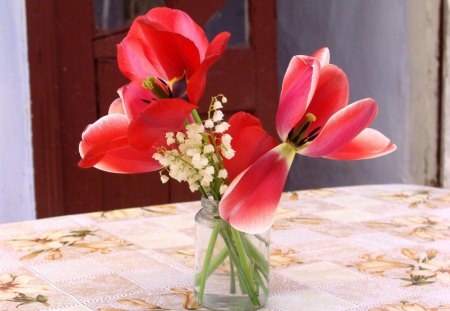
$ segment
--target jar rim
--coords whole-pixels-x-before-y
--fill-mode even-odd
[[[217,212],[218,210],[219,203],[220,201],[214,199],[210,199],[205,197],[201,197],[201,206],[204,208],[213,212]]]

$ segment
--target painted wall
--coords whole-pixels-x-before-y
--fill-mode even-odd
[[[0,223],[30,219],[35,218],[34,183],[33,178],[30,103],[25,14],[25,0],[8,0],[0,2],[0,71],[1,75],[0,92],[0,177]]]
[[[443,60],[444,64],[443,71],[443,86],[442,103],[443,101],[442,113],[443,121],[441,135],[441,142],[442,146],[441,155],[442,162],[441,169],[441,174],[443,186],[450,189],[450,0],[444,0],[444,28],[445,40],[443,44],[444,50]]]
[[[382,158],[362,161],[335,161],[297,156],[288,178],[287,189],[300,189],[330,186],[381,183],[434,183],[436,178],[437,134],[436,119],[438,110],[437,91],[438,65],[437,67],[439,5],[438,1],[406,0],[379,0],[375,1],[343,0],[336,1],[322,0],[277,0],[278,18],[278,44],[279,78],[280,84],[291,57],[297,54],[309,54],[321,47],[328,46],[331,51],[331,62],[339,66],[347,73],[350,83],[350,102],[367,97],[375,98],[379,104],[379,115],[371,126],[381,131],[399,146],[395,153]]]

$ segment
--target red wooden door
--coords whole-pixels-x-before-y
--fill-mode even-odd
[[[190,193],[186,185],[173,182],[163,186],[159,180],[159,174],[120,175],[101,172],[94,169],[84,170],[75,167],[79,158],[77,147],[83,127],[107,113],[108,105],[117,97],[116,89],[127,82],[117,69],[115,45],[125,36],[128,28],[127,19],[122,17],[126,25],[99,25],[98,5],[102,0],[27,0],[27,12],[29,35],[29,50],[33,121],[33,139],[35,167],[37,213],[39,217],[152,204],[198,199],[198,195]],[[253,113],[262,119],[267,128],[274,134],[274,118],[277,106],[275,5],[274,0],[222,0],[172,1],[156,1],[156,3],[186,11],[201,25],[205,25],[208,32],[228,30],[219,19],[230,14],[230,8],[237,5],[245,9],[242,22],[244,27],[224,57],[209,73],[206,92],[202,100],[204,111],[211,96],[223,92],[229,101],[225,108],[226,113],[243,110]],[[149,1],[127,0],[128,8],[139,9],[139,5],[148,5]],[[136,12],[127,12],[129,20]],[[233,21],[227,25],[236,26]],[[115,1],[103,1],[110,4]]]

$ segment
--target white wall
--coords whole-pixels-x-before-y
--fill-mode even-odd
[[[32,158],[31,125],[29,80],[26,29],[25,0],[1,0],[0,6],[0,132],[0,223],[35,218],[34,184]]]
[[[350,83],[350,102],[367,97],[374,97],[379,104],[379,114],[375,122],[371,126],[381,131],[399,146],[395,153],[382,158],[362,161],[335,161],[297,156],[288,179],[287,189],[295,189],[358,184],[385,183],[434,183],[437,175],[436,159],[437,155],[438,67],[437,57],[438,45],[439,1],[427,0],[379,0],[375,1],[345,0],[334,1],[326,0],[277,0],[278,18],[278,40],[279,80],[280,82],[290,59],[294,54],[309,54],[323,46],[328,46],[331,51],[331,62],[339,66],[347,73]]]

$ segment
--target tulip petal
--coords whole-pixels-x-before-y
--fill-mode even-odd
[[[129,122],[125,115],[121,114],[112,114],[103,117],[87,127],[82,134],[82,141],[80,144],[80,153],[82,158],[79,162],[79,166],[84,168],[91,167],[101,160],[108,151],[126,146],[127,144],[126,136],[128,128]]]
[[[259,158],[267,152],[277,146],[277,141],[262,128],[260,120],[248,113],[242,112],[238,112],[231,117],[228,122],[231,125],[227,133],[233,137],[231,144],[232,147],[236,152],[235,156],[230,159],[223,159],[224,165],[228,173],[228,179],[231,181]]]
[[[337,150],[348,143],[369,125],[375,117],[378,111],[377,104],[374,100],[369,98],[370,99],[364,99],[347,106],[336,113],[331,117],[325,125],[317,138],[304,148],[298,151],[302,154],[313,157],[321,157],[331,153]]]
[[[230,38],[230,33],[228,32],[222,32],[215,36],[215,37],[208,46],[203,63],[208,63],[209,66],[213,65],[225,52],[227,45],[228,42]]]
[[[338,111],[346,106],[348,102],[349,92],[349,85],[347,77],[341,69],[333,65],[327,65],[321,69],[318,83],[312,100],[305,113],[311,113],[316,117],[316,121],[311,124],[311,129],[318,127],[322,128],[331,116]],[[306,114],[299,123],[302,124],[306,121]]]
[[[270,228],[273,221],[274,215],[281,196],[286,178],[291,164],[295,155],[295,150],[289,145],[284,143],[276,147],[261,157],[245,171],[235,178],[228,188],[219,204],[219,213],[222,218],[227,221],[236,229],[244,232],[254,234],[263,232]]]
[[[106,141],[111,141],[122,137],[126,137],[127,130],[129,122],[126,116],[122,114],[111,114],[102,117],[95,122],[86,127],[82,134],[82,140],[92,145],[100,144]]]
[[[160,164],[152,158],[152,152],[144,152],[134,149],[129,146],[127,137],[129,122],[127,118],[124,114],[114,113],[103,117],[87,127],[82,135],[82,140],[79,145],[79,151],[82,158],[77,165],[83,168],[88,168],[93,166],[104,171],[116,173],[129,173],[127,174],[148,172],[157,170],[161,168]],[[113,102],[115,106],[121,100],[119,99]]]
[[[163,77],[167,77],[167,81],[174,79],[181,79],[185,74],[189,78],[196,70],[200,63],[200,58],[199,51],[191,41],[175,33],[158,31],[160,32],[154,32],[149,41],[150,45],[155,49],[152,51],[146,50],[147,57],[152,58],[156,56],[164,71]]]
[[[111,151],[125,148],[128,146],[127,142],[126,138],[120,138],[95,145],[91,145],[85,142],[84,141],[80,142],[79,149],[80,155],[82,155],[82,159],[78,162],[78,166],[82,168],[88,168],[92,167],[96,165],[101,161],[102,161],[106,154]]]
[[[124,86],[118,90],[119,95],[123,101],[125,110],[129,120],[134,120],[139,117],[141,112],[148,108],[151,103],[156,99],[156,96],[148,89],[143,88],[140,81],[135,80]]]
[[[241,111],[232,115],[228,121],[228,123],[233,126],[231,126],[228,132],[232,131],[238,133],[236,129],[241,129],[248,126],[252,126],[263,127],[261,122],[260,119],[248,113]],[[234,130],[233,127],[235,128]]]
[[[105,154],[101,161],[97,163],[94,167],[101,170],[113,173],[130,174],[152,172],[161,169],[161,166],[158,161],[154,160],[149,152],[143,152],[129,147],[110,152]]]
[[[200,53],[202,60],[208,47],[208,41],[202,28],[192,20],[190,16],[184,12],[179,10],[162,7],[158,7],[149,11],[145,16],[146,19],[154,23],[159,25],[166,30],[171,32],[178,33],[192,41],[196,46]]]
[[[226,50],[227,43],[231,35],[227,32],[222,32],[215,37],[212,41],[207,50],[205,59],[200,65],[195,72],[190,78],[187,85],[187,92],[189,100],[192,104],[197,104],[204,92],[205,87],[206,83],[206,78],[207,72],[211,66],[217,62]]]
[[[153,64],[151,60],[146,57],[144,51],[146,47],[141,38],[141,28],[134,26],[138,22],[135,20],[130,28],[127,36],[117,46],[117,58],[118,66],[123,75],[124,75],[131,80],[143,80],[151,76],[156,76],[161,77],[164,71],[158,63]]]
[[[314,53],[311,56],[319,60],[321,68],[325,67],[324,66],[329,64],[330,60],[330,52],[328,48],[326,47],[325,47],[318,50]]]
[[[130,174],[150,172],[158,170],[162,167],[157,161],[152,158],[152,154],[148,152],[143,152],[132,148],[128,146],[122,146],[122,148],[117,148],[106,153],[96,158],[92,157],[87,161],[83,159],[79,162],[79,166],[85,168],[94,167],[104,171],[113,173]],[[84,142],[80,142],[80,154],[84,154],[89,147]],[[87,162],[94,160],[96,164]]]
[[[143,17],[139,17],[133,23],[127,36],[118,46],[118,61],[121,72],[131,80],[142,80],[151,76],[157,76],[169,81],[175,78],[180,79],[186,74],[190,75],[196,70],[200,63],[200,57],[198,49],[193,42],[179,34],[166,31],[157,30],[158,25],[149,22]]]
[[[296,56],[292,58],[285,75],[283,82],[279,106],[276,118],[276,125],[277,131],[281,139],[285,141],[289,133],[301,119],[307,108],[313,96],[319,77],[319,62],[314,58],[306,56]]]
[[[143,111],[138,119],[132,121],[129,127],[128,134],[128,138],[131,146],[140,150],[147,150],[165,145],[165,134],[168,132],[174,132],[179,130],[191,112],[196,106],[179,99],[160,99],[152,103]]]
[[[378,131],[368,127],[348,143],[337,150],[336,151],[325,156],[326,158],[338,160],[357,160],[374,158],[388,154],[396,150],[396,145],[391,143],[391,142],[388,138]]]
[[[109,114],[125,114],[125,111],[123,103],[121,98],[118,98],[112,102],[109,108],[108,113]]]

